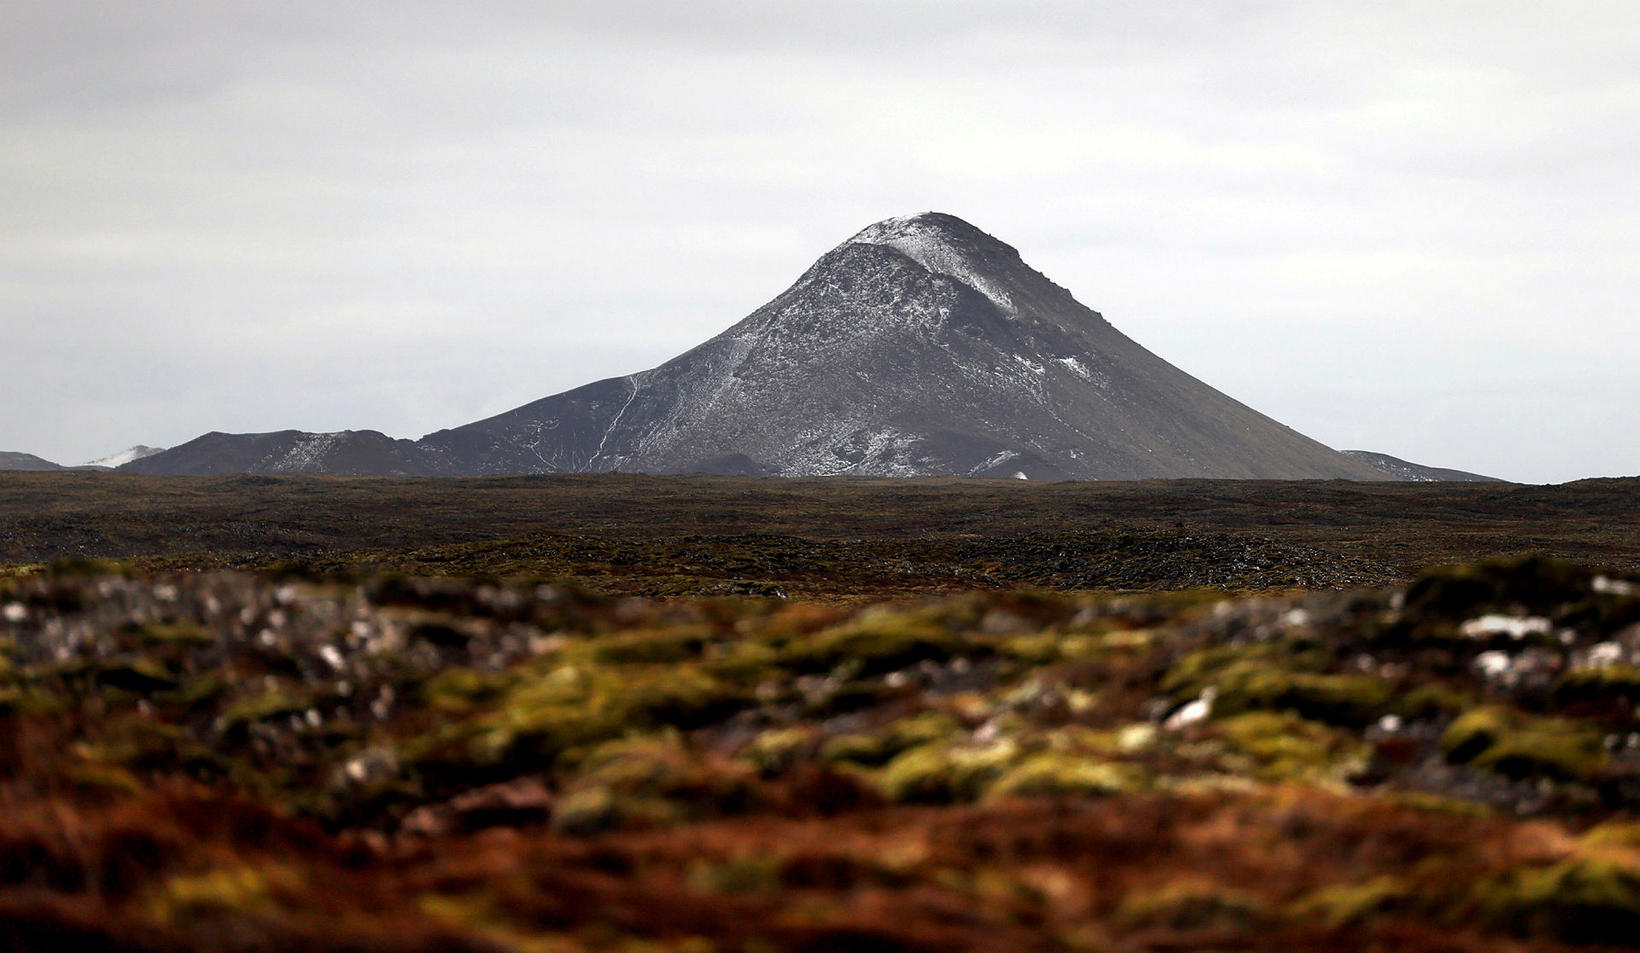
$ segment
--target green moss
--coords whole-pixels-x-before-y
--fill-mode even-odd
[[[950,740],[960,729],[960,725],[948,714],[936,711],[923,713],[896,720],[875,732],[841,735],[828,740],[822,747],[820,753],[821,760],[830,763],[845,762],[869,766],[883,765],[905,750],[922,745]]]
[[[1222,720],[1215,727],[1216,733],[1226,742],[1233,753],[1255,777],[1272,781],[1295,779],[1320,780],[1335,778],[1362,761],[1365,749],[1351,737],[1328,726],[1304,719],[1287,712],[1251,712]]]
[[[828,671],[846,662],[857,667],[860,675],[879,674],[903,668],[925,659],[945,660],[969,653],[973,648],[965,638],[934,622],[913,613],[867,610],[852,622],[827,630],[788,645],[782,655],[782,664],[796,671],[809,672]]]
[[[702,860],[690,865],[686,874],[686,881],[693,890],[712,893],[742,894],[774,891],[780,887],[781,862],[776,858],[762,856],[747,856],[714,863]]]
[[[144,786],[133,773],[117,765],[92,762],[68,766],[64,771],[64,778],[72,788],[82,794],[93,796],[131,797],[140,793]]]
[[[421,685],[420,694],[427,703],[440,711],[456,713],[465,712],[497,700],[506,691],[507,679],[503,676],[463,667],[451,667],[441,671]]]
[[[816,743],[816,730],[806,727],[770,729],[761,733],[745,749],[744,756],[763,773],[770,776],[781,774],[789,770],[802,760],[808,752],[812,751]]]
[[[1235,673],[1251,668],[1279,666],[1283,663],[1282,652],[1273,642],[1250,646],[1218,646],[1190,652],[1171,665],[1159,684],[1162,691],[1177,698],[1196,697],[1205,689],[1218,683],[1229,673]]]
[[[1486,805],[1457,798],[1416,791],[1391,793],[1387,796],[1389,800],[1425,813],[1430,813],[1455,817],[1476,818],[1490,817],[1494,812]]]
[[[687,626],[675,628],[630,630],[597,638],[592,645],[592,656],[600,664],[651,664],[687,661],[698,658],[711,635],[711,628],[704,626]]]
[[[1241,933],[1264,927],[1272,920],[1271,912],[1260,898],[1249,893],[1209,884],[1185,882],[1168,884],[1156,889],[1131,892],[1123,898],[1113,915],[1115,923],[1129,929],[1162,929],[1178,931],[1214,930]]]
[[[199,625],[188,622],[165,623],[149,622],[138,627],[137,634],[142,641],[153,646],[171,646],[198,647],[214,644],[216,640],[211,633]]]
[[[1551,938],[1572,942],[1629,945],[1640,931],[1640,871],[1627,862],[1596,856],[1575,856],[1552,864],[1510,870],[1477,883],[1471,893],[1471,913],[1490,927],[1533,938]]]
[[[762,792],[745,764],[692,751],[673,735],[628,738],[599,745],[586,754],[564,784],[564,794],[555,810],[555,826],[564,832],[582,833],[628,826],[649,826],[741,814],[762,802]]]
[[[926,744],[901,753],[886,765],[878,775],[878,784],[885,797],[894,801],[942,804],[975,801],[989,786],[1011,768],[1018,756],[1018,747],[1005,741],[982,747],[959,747],[937,743]]]
[[[225,709],[219,717],[218,724],[225,731],[241,728],[254,723],[297,714],[306,710],[310,704],[309,699],[287,688],[277,687],[259,693],[240,698]]]
[[[1131,792],[1139,789],[1143,783],[1142,773],[1132,766],[1118,762],[1107,762],[1055,752],[1041,752],[1030,756],[1004,774],[986,790],[986,798],[1027,797],[1096,797]]]
[[[130,658],[109,660],[102,663],[97,667],[96,678],[99,684],[139,694],[149,694],[168,691],[176,687],[176,679],[164,666],[148,658],[136,657]]]
[[[190,678],[180,683],[174,690],[155,696],[157,700],[169,705],[175,705],[187,710],[202,710],[212,707],[228,690],[228,683],[219,676],[209,675]]]
[[[1433,568],[1424,572],[1408,586],[1403,614],[1413,621],[1431,618],[1457,621],[1488,611],[1520,606],[1531,612],[1550,612],[1582,599],[1588,592],[1590,573],[1566,561],[1539,556],[1515,559],[1494,560],[1472,565]]]
[[[1397,877],[1382,876],[1357,884],[1335,884],[1310,892],[1290,906],[1289,913],[1296,919],[1319,920],[1330,929],[1361,926],[1376,918],[1394,912],[1405,905],[1413,895],[1411,889]]]
[[[588,786],[564,794],[555,802],[551,822],[552,829],[561,833],[580,836],[586,836],[617,828],[623,820],[614,793],[604,787]]]
[[[1489,706],[1472,710],[1454,721],[1443,734],[1441,746],[1449,762],[1466,763],[1515,779],[1542,777],[1563,780],[1589,780],[1603,769],[1606,757],[1597,731],[1586,725],[1564,719],[1538,718],[1500,706]]]
[[[1582,670],[1568,673],[1560,678],[1554,688],[1553,697],[1556,704],[1564,707],[1582,703],[1614,703],[1631,709],[1640,703],[1640,667],[1624,664]]]
[[[1405,596],[1405,612],[1412,616],[1431,615],[1454,620],[1463,618],[1480,608],[1494,604],[1501,596],[1499,583],[1484,567],[1464,565],[1432,568],[1423,572],[1408,586]]]
[[[628,734],[664,727],[690,728],[718,721],[748,704],[748,694],[716,679],[697,668],[684,666],[626,666],[618,669],[586,664],[561,664],[543,673],[526,672],[512,680],[504,694],[471,722],[453,727],[442,740],[457,742],[466,758],[480,765],[521,770],[548,767],[563,753]],[[435,738],[433,760],[448,760],[454,752]]]
[[[1228,715],[1255,710],[1286,710],[1305,718],[1337,725],[1360,727],[1378,720],[1391,706],[1392,694],[1388,685],[1376,678],[1363,675],[1327,675],[1308,673],[1292,673],[1264,669],[1240,671],[1224,680],[1214,704],[1214,713]]]
[[[1617,847],[1629,849],[1640,849],[1640,822],[1630,821],[1611,821],[1599,825],[1586,832],[1580,839],[1583,844],[1592,847]]]
[[[1389,686],[1378,678],[1357,674],[1328,674],[1316,670],[1323,660],[1313,653],[1294,653],[1291,647],[1271,642],[1248,646],[1222,646],[1191,652],[1173,665],[1161,681],[1162,690],[1178,699],[1197,697],[1210,686],[1216,690],[1213,714],[1223,716],[1263,710],[1288,710],[1308,719],[1350,727],[1362,727],[1375,721],[1392,708],[1394,696]]]
[[[1473,707],[1475,703],[1473,695],[1440,682],[1427,682],[1418,685],[1405,692],[1395,706],[1397,713],[1408,720],[1419,720],[1455,716]]]
[[[214,869],[200,873],[175,876],[167,880],[148,904],[149,917],[160,923],[169,924],[183,921],[203,913],[223,910],[244,914],[270,916],[279,912],[278,895],[295,890],[299,882],[294,872],[284,868],[239,865]]]
[[[1456,719],[1448,726],[1441,739],[1441,747],[1448,760],[1455,763],[1466,763],[1472,761],[1487,750],[1512,729],[1514,720],[1509,709],[1499,706],[1486,706],[1468,711]]]

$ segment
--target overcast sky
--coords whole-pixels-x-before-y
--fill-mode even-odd
[[[1246,403],[1336,448],[1361,447],[1534,483],[1640,471],[1640,2],[1032,2],[840,0],[267,3],[262,0],[8,0],[0,42],[0,373],[5,381],[0,446],[74,464],[139,443],[174,445],[207,431],[374,429],[415,438],[593,380],[650,367],[723,329],[784,289],[818,256],[873,220],[932,209],[955,213],[1018,248],[1026,260],[1157,354]]]

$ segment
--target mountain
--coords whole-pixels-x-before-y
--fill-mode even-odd
[[[433,475],[437,472],[424,462],[430,455],[415,442],[388,437],[376,431],[346,431],[331,433],[312,433],[290,430],[269,433],[251,434],[209,433],[185,444],[129,462],[118,468],[120,472],[171,475],[209,475],[239,473],[285,473],[296,474],[329,473],[353,475]]]
[[[151,447],[140,444],[114,454],[87,463],[81,466],[89,468],[104,468],[113,469],[136,460],[144,458],[162,452],[166,448]]]
[[[1392,479],[1416,482],[1505,482],[1496,478],[1459,470],[1433,467],[1412,463],[1386,454],[1360,450],[1347,450],[1342,453],[1365,463]]]
[[[0,471],[25,471],[59,470],[66,469],[60,465],[31,454],[19,452],[0,451]]]
[[[824,255],[784,293],[719,335],[654,369],[590,384],[410,443],[373,433],[236,435],[214,434],[122,468],[150,473],[265,472],[340,472],[478,474],[621,471],[903,476],[947,474],[1028,479],[1309,478],[1387,479],[1386,474],[1285,427],[1186,374],[1140,346],[1023,261],[1015,249],[950,214],[930,213],[873,224]]]

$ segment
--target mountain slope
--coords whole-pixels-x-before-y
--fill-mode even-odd
[[[0,451],[0,471],[28,471],[61,470],[65,468],[60,465],[28,453],[7,451]]]
[[[1454,469],[1432,467],[1414,463],[1392,456],[1372,451],[1354,450],[1344,450],[1344,454],[1366,463],[1390,478],[1415,482],[1503,482],[1497,478]]]
[[[433,475],[436,471],[424,463],[425,451],[413,441],[392,439],[376,431],[345,431],[333,433],[313,433],[291,430],[259,434],[231,434],[212,432],[180,446],[126,463],[118,468],[120,472],[163,475],[210,475],[236,473],[292,474],[307,473],[330,473],[352,475]]]
[[[827,254],[783,294],[718,336],[653,370],[591,384],[422,440],[456,472],[646,471],[730,473],[1021,476],[1036,479],[1120,479],[1185,477],[1385,479],[1385,474],[1312,441],[1198,381],[1145,350],[1021,260],[1017,251],[953,216],[932,213],[874,224]]]

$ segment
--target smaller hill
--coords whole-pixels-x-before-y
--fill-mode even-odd
[[[395,439],[373,430],[320,433],[290,430],[267,433],[249,434],[209,433],[179,446],[123,464],[118,471],[128,473],[178,475],[211,475],[233,473],[270,474],[328,473],[350,475],[416,476],[433,475],[436,471],[427,464],[428,453],[411,441]]]
[[[1391,478],[1415,482],[1508,482],[1497,478],[1460,470],[1427,466],[1411,462],[1382,453],[1362,450],[1344,450],[1344,454],[1360,461]]]
[[[61,470],[65,468],[60,465],[31,454],[19,452],[0,451],[0,470],[9,471],[38,471]]]

